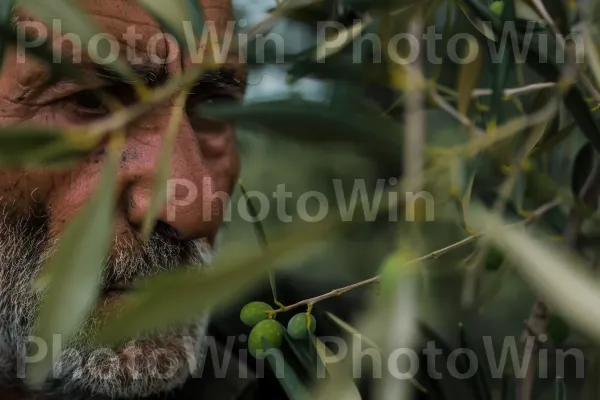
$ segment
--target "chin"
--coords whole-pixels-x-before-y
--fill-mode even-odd
[[[71,346],[64,350],[53,372],[53,382],[58,384],[61,392],[75,398],[80,395],[104,396],[110,398],[136,398],[173,390],[185,383],[196,370],[203,365],[205,358],[204,344],[208,325],[208,317],[203,317],[186,326],[139,338],[117,348],[90,347],[77,340],[73,341]]]

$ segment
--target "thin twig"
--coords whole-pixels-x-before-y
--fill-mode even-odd
[[[517,95],[522,95],[537,91],[548,88],[556,87],[556,82],[542,82],[519,87],[505,89],[503,92],[504,97],[509,97]],[[474,89],[471,95],[474,98],[492,95],[494,90],[485,88]]]
[[[380,275],[346,286],[332,290],[330,292],[307,299],[298,302],[275,310],[270,313],[274,314],[282,312],[286,312],[299,307],[313,305],[324,300],[339,296],[353,290],[380,282]],[[406,266],[427,260],[436,259],[452,251],[475,241],[485,233],[483,232],[472,235],[450,245],[432,252],[416,259],[410,261],[402,266]],[[547,212],[560,204],[559,200],[553,200],[541,206],[532,212],[525,220],[510,225],[508,226],[528,225],[534,222],[543,216]]]
[[[567,50],[566,41],[558,28],[541,0],[532,0],[532,3],[538,12],[549,26],[551,31],[553,32],[560,47],[560,50],[566,54]],[[573,67],[577,75],[577,77],[586,89],[596,101],[600,102],[600,94],[586,75],[582,72],[581,68],[577,67],[575,62],[573,62]]]
[[[470,119],[463,115],[456,109],[452,107],[449,103],[432,88],[429,92],[429,95],[434,102],[442,109],[468,129],[479,135],[484,135],[485,133],[482,129],[478,128]]]

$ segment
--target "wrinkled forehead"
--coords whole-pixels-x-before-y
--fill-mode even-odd
[[[83,10],[110,33],[114,34],[123,33],[128,25],[133,25],[146,28],[160,30],[158,22],[135,0],[76,0],[75,3],[79,8]],[[233,9],[231,0],[189,0],[195,1],[202,7],[205,19],[214,23],[218,30],[224,30],[228,22],[233,20]],[[22,18],[29,19],[32,15],[27,10],[19,9],[18,13]],[[164,1],[166,9],[169,5],[169,1]],[[188,1],[183,1],[180,3],[185,3]]]
[[[140,6],[138,2],[134,0],[78,0],[76,3],[86,10],[90,15],[109,29],[114,29],[113,34],[125,33],[122,31],[128,25],[144,26],[149,29],[160,30],[159,23]],[[195,1],[202,6],[205,20],[215,24],[217,30],[223,32],[229,22],[233,20],[233,12],[231,0],[189,0]],[[162,11],[168,11],[170,1],[164,1],[165,9]],[[187,1],[181,1],[184,5]]]
[[[173,37],[168,34],[154,17],[150,14],[136,0],[78,0],[74,3],[87,14],[99,32],[117,43],[120,55],[128,57],[130,63],[135,64],[137,59],[141,63],[147,63],[151,57],[166,58],[167,62],[185,65],[191,62],[185,49],[180,49]],[[222,40],[227,34],[232,34],[235,27],[233,11],[231,0],[195,0],[202,6],[207,32],[209,37],[207,42],[209,46],[212,39]],[[48,21],[44,21],[45,31],[49,37],[53,39],[56,47],[57,39],[62,39],[58,45],[65,50],[68,55],[73,49],[72,38],[68,23],[63,23],[60,18],[55,18],[50,26]],[[47,15],[41,16],[24,8],[19,8],[16,13],[19,21],[24,24],[36,24],[42,26],[40,19],[48,19]],[[228,63],[237,63],[233,58],[228,54],[227,59]],[[169,1],[164,1],[165,8],[169,8]]]

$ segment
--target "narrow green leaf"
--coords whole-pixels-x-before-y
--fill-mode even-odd
[[[268,133],[278,134],[285,137],[313,143],[343,143],[355,145],[359,149],[378,157],[382,157],[397,162],[402,148],[401,126],[374,109],[364,107],[346,108],[334,108],[326,104],[315,102],[290,99],[248,103],[244,105],[231,104],[216,106],[205,106],[201,112],[205,117],[230,121]]]
[[[541,139],[535,146],[531,152],[531,157],[537,157],[544,154],[548,151],[554,148],[561,143],[573,133],[577,127],[577,122],[573,122],[559,130],[559,123],[553,124],[548,128],[548,130]]]
[[[481,229],[486,232],[486,237],[493,243],[504,250],[516,268],[542,296],[550,302],[556,310],[575,326],[596,340],[600,340],[600,310],[597,306],[600,302],[600,288],[592,276],[584,272],[585,268],[563,251],[560,251],[554,243],[543,242],[520,230],[506,227],[503,221],[496,216],[480,208],[477,214],[477,220]]]
[[[521,171],[517,175],[516,181],[512,195],[512,199],[519,215],[525,215],[526,211],[524,208],[524,204],[526,196],[527,186],[527,174]]]
[[[548,30],[543,30],[534,34],[526,35],[522,32],[518,32],[518,48],[523,48],[524,43],[529,43],[526,59],[528,65],[548,82],[556,82],[560,77],[562,69],[562,65],[557,65],[555,39],[553,34],[548,34]],[[572,85],[566,92],[564,98],[564,104],[582,130],[584,134],[596,149],[600,152],[600,130],[593,117],[589,107],[579,87]],[[460,0],[470,10],[476,14],[484,21],[491,21],[491,25],[496,32],[502,31],[502,25],[500,20],[482,3],[476,0]],[[544,36],[540,41],[540,35]]]
[[[514,57],[512,53],[512,39],[510,35],[507,38],[506,46],[501,48],[500,52],[501,62],[493,64],[494,76],[492,87],[493,92],[490,105],[492,125],[495,124],[500,116],[504,91],[506,84],[509,70],[513,64]],[[503,23],[514,22],[516,15],[515,0],[505,0],[501,18]]]
[[[327,360],[333,361],[335,357],[332,351],[320,340],[315,336],[311,334],[311,342],[315,348],[318,356],[328,373],[329,378],[318,387],[316,393],[312,398],[319,399],[341,398],[349,400],[360,400],[361,396],[353,380],[349,370],[344,369],[346,364],[341,361],[327,363]]]
[[[481,304],[478,310],[483,313],[500,292],[504,286],[508,279],[512,270],[511,265],[507,260],[503,260],[499,268],[493,278],[488,288],[482,296]]]
[[[382,351],[377,344],[349,324],[330,312],[324,313],[335,323],[341,328],[345,331],[351,335],[359,335],[362,341],[370,347],[377,349],[378,351]]]
[[[131,338],[142,332],[149,332],[187,321],[214,307],[233,301],[241,296],[263,277],[282,258],[323,239],[332,233],[333,225],[329,220],[301,228],[289,235],[281,234],[278,240],[272,241],[269,250],[253,256],[245,256],[254,252],[246,245],[229,251],[210,268],[203,270],[183,268],[160,275],[141,280],[133,293],[123,296],[124,308],[118,315],[111,315],[98,330],[94,341],[102,343],[112,343]]]
[[[560,125],[560,113],[556,113],[553,119],[547,120],[528,129],[526,133],[525,146],[525,153],[526,155],[530,154],[543,139],[543,138],[552,136],[556,134]],[[554,94],[552,89],[540,91],[536,97],[533,105],[527,113],[534,113],[539,111],[548,104]]]
[[[335,315],[329,312],[324,313],[335,323],[341,328],[345,331],[352,336],[353,340],[356,340],[356,338],[360,338],[361,341],[366,347],[375,349],[377,352],[381,353],[382,351],[380,347],[372,340],[352,326]],[[427,393],[427,391],[415,378],[410,378],[409,380],[412,385],[418,390],[424,393]]]
[[[600,86],[600,55],[588,27],[585,27],[581,32],[584,42],[585,49],[586,49],[584,54],[591,73],[594,78],[596,84],[596,88]]]
[[[24,49],[26,56],[32,56],[43,63],[49,70],[51,74],[50,79],[54,81],[61,77],[68,77],[77,80],[82,80],[82,75],[81,70],[76,67],[68,60],[64,60],[60,63],[54,63],[55,52],[48,42],[45,44]],[[0,36],[4,45],[9,44],[17,44],[19,40],[16,31],[13,26],[0,24]],[[32,35],[25,34],[25,38],[28,42],[32,42],[33,38],[29,37]]]
[[[171,171],[172,155],[174,143],[179,132],[182,119],[184,114],[187,97],[187,93],[181,93],[173,106],[173,111],[165,135],[159,158],[158,170],[155,177],[148,211],[145,217],[143,225],[142,233],[144,237],[148,237],[154,226],[156,217],[167,200],[167,184]]]
[[[10,25],[11,21],[14,3],[14,0],[5,0],[0,3],[0,26],[8,27]],[[3,63],[6,47],[7,42],[3,35],[0,34],[0,72],[2,71]]]
[[[586,357],[588,364],[581,394],[581,400],[597,400],[600,396],[600,349],[596,346],[586,352]]]
[[[496,41],[496,38],[493,30],[489,24],[483,20],[483,21],[472,15],[465,5],[459,2],[456,2],[463,14],[472,25],[474,27],[484,36],[489,40]]]
[[[312,361],[312,356],[309,352],[309,348],[304,346],[300,346],[298,341],[290,337],[285,326],[281,325],[285,340],[288,344],[292,350],[294,354],[304,369],[310,376],[316,376],[316,365]],[[304,344],[301,341],[300,344]]]
[[[137,0],[141,5],[165,27],[167,31],[173,35],[180,43],[190,45],[187,42],[186,30],[185,26],[189,23],[192,29],[193,37],[196,38],[202,33],[204,25],[204,16],[202,6],[197,0],[170,0],[167,8],[164,0]]]
[[[474,376],[475,384],[472,386],[475,386],[474,391],[478,399],[491,400],[491,388],[489,383],[486,378],[483,374],[483,370],[481,368],[477,368]],[[471,342],[468,337],[465,329],[463,324],[459,322],[459,332],[460,344],[461,348],[465,349],[469,349],[477,355],[477,359],[483,359],[479,353],[477,352],[476,348],[472,346]]]
[[[588,104],[585,100],[579,88],[573,86],[567,92],[564,99],[564,104],[578,124],[582,132],[592,144],[597,151],[600,151],[600,131],[596,122],[592,115]],[[541,68],[534,65],[534,69],[538,69],[538,73],[540,73]]]
[[[299,378],[293,369],[285,360],[282,354],[275,351],[273,354],[267,354],[266,358],[274,374],[282,386],[287,395],[290,400],[308,400],[311,398],[308,390]],[[262,341],[265,348],[269,348],[269,343],[263,337]]]
[[[255,233],[258,239],[260,244],[263,249],[268,249],[268,243],[265,231],[261,221],[258,217],[258,214],[255,207],[251,200],[248,196],[247,192],[241,180],[239,180],[238,185],[246,202],[247,209],[250,215],[253,219],[252,221]],[[269,270],[269,279],[273,297],[275,304],[280,305],[278,301],[277,291],[276,278],[275,272]]]
[[[463,174],[467,177],[466,184],[462,189],[460,202],[463,216],[464,229],[468,232],[470,232],[469,223],[469,213],[473,187],[478,168],[481,162],[482,154],[480,153],[472,160],[464,160],[463,167]]]
[[[597,154],[590,143],[586,143],[578,152],[575,158],[571,172],[571,190],[574,196],[578,197],[588,178],[592,172],[596,162]]]
[[[203,32],[205,21],[204,15],[204,11],[203,7],[199,1],[195,0],[184,0],[188,10],[187,16],[190,20],[196,36],[197,38]]]
[[[91,199],[68,225],[61,236],[55,253],[43,268],[42,273],[46,274],[47,285],[37,318],[37,322],[34,335],[47,343],[52,343],[54,335],[60,335],[61,343],[68,343],[92,310],[98,297],[103,262],[108,251],[113,233],[113,219],[115,196],[116,174],[120,155],[116,151],[110,153],[105,167],[101,175],[99,185]],[[34,385],[41,384],[60,355],[59,351],[53,353],[40,362],[31,364],[27,372],[27,380]]]
[[[71,131],[58,128],[17,125],[0,128],[0,163],[7,166],[51,165],[68,165],[85,157],[98,143],[101,138],[97,136],[88,135],[84,132]]]
[[[532,8],[527,2],[520,0],[516,0],[516,8],[517,18],[518,18],[517,22],[524,22],[533,21],[537,22],[543,20],[543,19],[534,8]],[[519,25],[516,26],[519,27]]]
[[[555,400],[567,400],[567,390],[563,377],[558,377],[556,378],[555,383]]]
[[[318,62],[324,62],[326,58],[341,51],[344,47],[353,41],[359,36],[360,36],[366,27],[372,23],[372,19],[367,16],[349,27],[345,28],[341,32],[337,33],[338,37],[342,37],[346,39],[342,41],[334,48],[331,45],[330,38],[326,38],[321,42],[317,44],[314,56],[314,59]]]
[[[98,55],[104,55],[111,54],[112,48],[111,43],[107,40],[103,40],[96,42],[96,46],[89,46],[90,41],[101,32],[93,21],[86,12],[79,7],[75,1],[71,0],[47,0],[43,1],[33,0],[17,0],[17,4],[33,14],[37,18],[51,27],[55,21],[61,21],[63,32],[68,32],[76,34],[81,40],[82,45],[82,49],[94,49]],[[137,82],[138,78],[129,67],[118,58],[114,61],[105,58],[106,62],[106,67],[111,68],[122,76],[132,81]]]
[[[477,0],[459,0],[458,4],[462,6],[461,9],[463,8],[469,11],[474,13],[481,21],[487,21],[491,24],[491,28],[495,30],[501,29],[501,21],[500,17],[490,10],[486,4]]]
[[[461,114],[466,116],[468,113],[469,106],[472,100],[472,93],[479,81],[481,75],[483,64],[483,51],[477,51],[475,59],[470,63],[461,65],[459,72],[458,89],[458,110]],[[477,40],[471,37],[468,42],[469,53],[474,49],[478,48]]]

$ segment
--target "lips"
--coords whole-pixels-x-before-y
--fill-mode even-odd
[[[103,291],[102,291],[105,296],[110,296],[121,295],[128,292],[132,290],[132,286],[131,284],[123,283],[114,283],[104,287]]]

